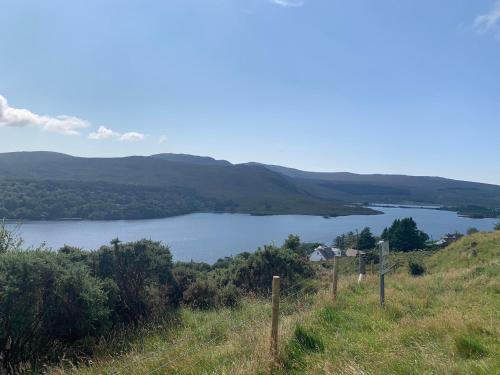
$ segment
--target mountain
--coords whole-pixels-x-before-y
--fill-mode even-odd
[[[159,158],[165,160],[177,162],[182,162],[191,164],[204,165],[213,165],[228,166],[233,165],[229,161],[223,160],[217,160],[211,157],[202,156],[198,156],[186,154],[163,153],[159,154],[151,155],[152,158]]]
[[[329,216],[356,214],[374,214],[376,211],[331,199],[317,198],[300,190],[291,179],[262,166],[248,165],[233,165],[214,160],[209,163],[206,159],[202,162],[196,157],[173,161],[161,156],[136,156],[117,158],[90,158],[74,157],[62,154],[42,152],[28,153],[0,153],[0,217],[20,219],[86,218],[93,219],[128,219],[162,217],[195,212],[236,212],[258,214],[311,214]]]
[[[374,214],[377,212],[361,206],[362,202],[436,204],[455,209],[474,216],[497,216],[500,212],[500,186],[432,177],[421,177],[397,175],[363,175],[348,173],[331,173],[309,172],[285,167],[252,163],[234,165],[227,161],[184,154],[164,154],[110,158],[85,158],[50,152],[16,152],[0,154],[0,217],[20,219],[86,218],[93,219],[130,219],[163,217],[194,212],[234,212],[258,214],[308,214],[330,216],[357,214]]]
[[[248,163],[252,165],[261,165],[273,171],[293,179],[298,188],[314,196],[326,199],[336,199],[351,202],[371,202],[397,204],[431,204],[457,208],[465,208],[469,206],[476,206],[492,210],[500,210],[500,186],[496,185],[448,179],[440,177],[373,174],[357,174],[345,172],[310,172],[279,166],[254,163]]]

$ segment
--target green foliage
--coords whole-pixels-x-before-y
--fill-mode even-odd
[[[71,262],[65,255],[46,251],[10,251],[0,255],[0,359],[5,368],[15,368],[19,363],[28,361],[33,362],[40,358],[52,359],[62,354],[58,346],[73,345],[87,337],[97,337],[106,331],[110,325],[109,317],[110,313],[107,303],[107,297],[102,282],[90,274],[89,270],[85,265]]]
[[[390,241],[389,242],[391,249],[402,251],[410,251],[425,248],[426,242],[430,237],[422,231],[418,230],[416,222],[410,217],[408,218],[398,219],[394,220],[393,224],[389,228],[385,228],[382,234],[382,239]]]
[[[182,189],[175,187],[155,187],[124,184],[116,184],[108,182],[56,181],[8,181],[0,181],[0,218],[42,220],[68,218],[75,218],[96,220],[119,219],[135,219],[158,218],[195,212],[218,211],[232,211],[233,202],[199,197],[192,189]]]
[[[111,301],[115,322],[135,322],[144,317],[152,316],[161,312],[177,306],[178,302],[177,283],[171,272],[172,266],[172,258],[169,248],[160,243],[149,240],[143,240],[124,244],[114,240],[112,246],[104,246],[89,255],[88,262],[98,278],[108,281],[108,286],[118,292]]]
[[[195,309],[208,310],[216,307],[218,302],[217,297],[217,289],[216,285],[212,282],[207,280],[198,280],[193,283],[184,291],[183,296],[183,302],[188,306]]]
[[[8,251],[12,251],[21,249],[23,242],[22,238],[17,234],[16,229],[12,230],[7,230],[4,220],[0,221],[0,222],[0,254]]]
[[[455,339],[455,348],[457,352],[462,358],[471,359],[478,359],[487,356],[488,352],[487,348],[483,345],[478,337],[472,334],[462,334]]]
[[[425,270],[425,266],[420,262],[416,262],[418,261],[411,260],[408,264],[408,269],[409,273],[413,276],[420,276],[424,274],[426,269]]]
[[[349,231],[349,232],[338,236],[335,238],[334,243],[335,247],[336,247],[342,250],[345,250],[349,248],[356,248],[358,239],[356,235],[353,231]]]
[[[497,222],[494,226],[494,230],[496,231],[500,231],[500,221],[498,224]]]
[[[469,227],[467,230],[467,235],[471,235],[472,234],[477,233],[480,231],[475,227]]]
[[[240,302],[241,297],[241,293],[236,286],[231,284],[218,289],[218,305],[224,307],[229,307],[233,308],[238,306]]]
[[[112,241],[113,246],[104,246],[96,252],[87,252],[66,245],[57,252],[40,249],[22,250],[17,245],[19,241],[12,240],[16,236],[1,227],[0,243],[4,251],[0,252],[0,363],[7,369],[16,369],[22,363],[30,362],[34,365],[40,361],[51,361],[72,352],[77,356],[91,351],[92,342],[116,326],[151,319],[178,306],[179,300],[178,286],[171,272],[172,264],[170,250],[157,242],[146,240],[122,244],[117,239]]]
[[[305,278],[311,277],[313,272],[309,262],[291,250],[269,246],[265,246],[263,250],[259,249],[254,253],[244,257],[237,256],[221,274],[221,281],[223,285],[232,284],[244,291],[260,294],[269,294],[271,287],[271,281],[274,276],[281,276],[280,284],[283,291]]]
[[[290,234],[283,244],[283,248],[288,249],[289,249],[296,252],[299,248],[301,243],[300,241],[300,237],[297,235]]]
[[[320,244],[318,243],[302,243],[299,236],[297,235],[290,234],[283,244],[282,248],[291,250],[296,253],[300,256],[308,259],[309,257]]]
[[[365,227],[359,234],[357,246],[358,251],[359,250],[367,250],[374,249],[376,244],[376,240],[374,236],[372,234],[369,227]]]

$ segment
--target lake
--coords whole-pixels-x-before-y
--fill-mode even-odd
[[[374,234],[379,235],[385,227],[390,225],[394,219],[410,216],[414,218],[420,228],[436,239],[447,233],[457,231],[465,233],[468,228],[473,226],[481,230],[491,230],[498,219],[474,219],[462,217],[453,212],[419,208],[374,207],[385,214],[372,216],[356,215],[326,219],[322,217],[297,215],[255,216],[240,214],[193,214],[169,218],[149,220],[105,221],[66,221],[26,222],[20,228],[20,233],[27,245],[38,245],[45,241],[47,246],[56,249],[66,244],[87,249],[95,249],[117,237],[123,241],[131,241],[146,238],[161,241],[170,246],[174,260],[213,262],[222,257],[236,254],[245,251],[253,251],[259,246],[272,243],[280,246],[289,233],[298,234],[303,241],[330,244],[337,235],[354,230],[369,226]]]

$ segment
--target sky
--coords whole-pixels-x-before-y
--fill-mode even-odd
[[[147,155],[166,152],[206,155],[236,163],[252,161],[283,165],[311,171],[340,171],[441,176],[472,181],[500,184],[500,1],[488,0],[140,0],[0,0],[0,152],[43,150],[62,152],[79,156],[104,156]]]

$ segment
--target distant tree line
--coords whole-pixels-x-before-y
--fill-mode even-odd
[[[192,190],[186,188],[166,187],[156,187],[135,185],[116,184],[104,182],[56,181],[9,180],[0,182],[0,219],[37,220],[44,220],[70,218],[89,219],[93,220],[161,218],[195,212],[231,212],[236,206],[231,200],[217,199],[202,197]]]

